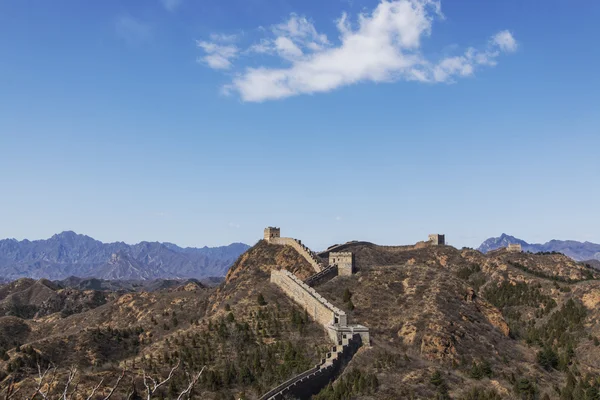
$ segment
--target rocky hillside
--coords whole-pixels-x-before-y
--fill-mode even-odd
[[[176,375],[173,384],[160,393],[166,397],[171,390],[180,390],[187,385],[187,373],[207,367],[194,397],[205,399],[255,398],[272,387],[317,363],[329,345],[325,333],[288,299],[269,283],[270,269],[282,266],[307,275],[311,269],[304,259],[289,248],[261,242],[238,259],[224,283],[216,288],[209,288],[193,282],[151,292],[102,292],[107,301],[95,308],[79,309],[69,315],[59,312],[0,317],[0,389],[14,380],[24,393],[32,391],[35,381],[26,377],[36,373],[37,363],[57,365],[61,378],[66,377],[66,369],[76,364],[83,372],[79,388],[89,390],[103,377],[107,386],[114,384],[122,368],[128,368],[128,373],[142,392],[141,371],[166,376],[177,359],[185,365]],[[51,282],[21,279],[0,289],[8,296]],[[131,385],[131,380],[114,398],[123,400]],[[36,296],[30,296],[32,304],[40,304]]]
[[[247,245],[239,243],[213,248],[182,248],[170,243],[146,242],[130,245],[121,242],[111,243],[103,243],[84,235],[80,235],[73,232],[63,232],[45,240],[31,241],[27,240],[19,241],[12,239],[0,240],[0,275],[5,281],[26,277],[37,279],[44,278],[54,280],[64,279],[71,276],[100,278],[110,280],[135,280],[170,279],[222,277],[240,254],[248,249]]]
[[[315,396],[315,400],[373,399],[596,399],[600,381],[600,273],[561,254],[510,253],[501,249],[484,254],[478,251],[447,246],[381,246],[360,242],[348,244],[344,250],[355,253],[357,271],[353,276],[335,278],[315,288],[319,293],[348,313],[351,321],[370,327],[372,347],[362,347],[334,383]],[[257,399],[260,394],[317,363],[330,345],[324,330],[268,280],[272,268],[285,268],[304,278],[313,273],[308,263],[291,248],[260,242],[237,259],[220,287],[210,288],[191,282],[149,292],[101,292],[102,301],[90,304],[88,292],[70,289],[61,301],[60,288],[47,281],[20,280],[0,289],[0,304],[12,296],[25,305],[37,305],[36,314],[0,316],[0,389],[10,384],[28,394],[33,387],[38,365],[57,364],[59,380],[65,380],[68,366],[79,366],[78,387],[90,389],[104,379],[103,384],[110,388],[126,367],[127,385],[121,386],[113,398],[122,399],[133,386],[143,395],[142,371],[165,377],[178,360],[183,364],[157,398],[167,398],[187,386],[186,374],[207,367],[191,397],[197,399]],[[69,313],[43,306],[45,295],[55,304],[76,304]]]
[[[354,276],[337,278],[317,288],[319,292],[349,313],[351,318],[370,327],[373,345],[371,350],[362,350],[351,362],[344,375],[358,369],[362,375],[375,374],[378,379],[377,389],[364,394],[355,389],[344,389],[352,395],[363,399],[420,398],[492,399],[535,398],[576,399],[583,392],[596,393],[600,377],[598,341],[600,313],[596,306],[599,302],[600,276],[596,271],[561,254],[543,254],[511,253],[501,250],[486,255],[474,250],[460,250],[445,246],[420,248],[384,247],[373,245],[356,245],[344,249],[355,253],[358,271]],[[334,385],[319,398],[343,398],[329,395],[343,389]]]
[[[50,314],[59,313],[64,317],[72,314],[79,313],[95,308],[118,296],[116,293],[93,290],[80,290],[62,287],[53,282],[44,279],[36,281],[28,278],[23,278],[6,285],[0,286],[0,316],[13,316],[25,319],[39,318]]]
[[[581,242],[569,240],[565,241],[559,240],[552,240],[543,244],[531,244],[509,235],[503,233],[500,237],[490,238],[483,242],[478,249],[480,251],[484,253],[501,248],[507,247],[510,244],[521,244],[523,251],[527,251],[535,253],[550,252],[557,252],[562,253],[572,258],[577,261],[595,260],[600,260],[600,244],[585,242]]]

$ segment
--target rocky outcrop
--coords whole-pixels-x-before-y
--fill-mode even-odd
[[[504,336],[508,337],[510,334],[510,329],[502,314],[498,309],[487,302],[481,299],[477,298],[475,302],[478,310],[485,316],[489,323],[498,329]]]

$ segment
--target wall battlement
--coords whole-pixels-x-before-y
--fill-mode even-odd
[[[260,398],[260,400],[281,400],[290,395],[302,399],[308,399],[312,395],[316,394],[331,381],[344,368],[362,344],[370,345],[369,329],[361,325],[349,325],[346,313],[332,304],[315,290],[311,285],[337,275],[351,275],[354,267],[354,255],[350,252],[341,252],[329,254],[330,264],[324,269],[319,258],[299,240],[290,238],[281,238],[279,228],[270,227],[265,229],[264,237],[267,243],[291,246],[312,265],[316,273],[304,282],[287,270],[272,270],[270,281],[278,286],[289,297],[301,306],[313,319],[324,327],[330,338],[335,344],[320,364],[309,370],[302,373],[271,390]]]
[[[270,240],[272,239],[281,237],[280,236],[280,228],[276,227],[268,227],[264,229],[264,239],[268,242],[272,241]]]
[[[304,281],[305,284],[312,287],[316,286],[318,284],[322,283],[331,279],[338,275],[338,266],[335,264],[328,266],[321,271],[311,276]]]
[[[341,339],[318,365],[292,378],[271,390],[259,398],[259,400],[283,400],[288,395],[298,398],[304,399],[316,394],[332,380],[333,380],[338,372],[343,369],[356,352],[361,345],[361,337],[358,335],[352,336],[348,335],[344,335]]]
[[[272,244],[283,245],[291,246],[293,248],[301,255],[306,259],[316,272],[320,272],[323,268],[321,261],[307,246],[303,245],[301,241],[297,239],[282,237],[273,237],[266,241]]]
[[[345,312],[336,307],[319,294],[312,288],[304,283],[293,274],[286,270],[273,270],[271,273],[271,282],[278,286],[291,298],[303,307],[313,319],[325,327],[336,325],[347,326],[347,317]]]
[[[521,244],[508,244],[507,249],[507,251],[512,252],[522,252],[522,248]]]

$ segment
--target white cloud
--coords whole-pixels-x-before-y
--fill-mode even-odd
[[[235,45],[222,45],[211,42],[202,42],[197,42],[198,47],[202,48],[206,54],[206,55],[198,60],[205,63],[210,67],[214,69],[228,69],[232,66],[231,60],[236,57],[239,50]]]
[[[493,36],[486,47],[480,50],[469,48],[461,55],[449,57],[435,61],[428,60],[421,52],[422,41],[431,34],[434,19],[443,18],[440,2],[436,0],[382,0],[371,13],[359,14],[356,23],[352,23],[345,12],[335,23],[339,34],[339,43],[333,45],[324,34],[320,34],[308,19],[292,14],[288,20],[267,30],[273,36],[251,46],[241,53],[248,55],[257,53],[278,56],[286,66],[275,67],[267,66],[248,67],[236,74],[231,83],[225,86],[224,92],[240,94],[242,100],[257,102],[319,92],[326,92],[344,86],[366,81],[375,82],[390,82],[402,80],[432,83],[453,82],[455,78],[473,75],[478,67],[496,65],[496,59],[501,53],[514,51],[518,45],[510,32],[504,30]],[[210,46],[202,47],[207,54],[206,58],[216,53]],[[227,68],[231,66],[230,60],[236,56],[237,52],[227,58]]]
[[[130,44],[137,44],[149,40],[152,35],[152,31],[150,25],[128,15],[120,15],[115,22],[115,29],[118,36],[119,36]]]
[[[259,43],[253,45],[245,52],[250,53],[268,54],[273,52],[273,46],[271,41],[266,39],[262,39]]]
[[[513,36],[511,32],[507,30],[505,30],[495,34],[492,40],[502,51],[510,52],[514,52],[517,48],[517,43]]]
[[[301,49],[290,39],[286,37],[280,36],[275,41],[275,46],[280,56],[286,59],[298,59],[304,55]]]
[[[165,9],[169,11],[169,12],[173,12],[181,5],[182,1],[183,0],[160,0]]]
[[[304,17],[300,17],[293,13],[288,20],[283,23],[272,26],[269,30],[274,38],[263,39],[258,43],[253,45],[248,49],[247,53],[272,54],[276,54],[287,60],[297,60],[306,53],[316,52],[321,50],[329,44],[329,42],[326,35],[318,33],[313,24]],[[260,28],[264,31],[266,29]]]
[[[305,43],[311,43],[316,45],[327,44],[328,42],[327,36],[323,34],[319,34],[312,23],[308,21],[306,17],[300,17],[293,13],[286,22],[271,27],[274,34],[280,37],[288,37],[296,41],[299,41]]]
[[[210,39],[213,41],[220,42],[230,42],[228,43],[234,42],[238,39],[238,35],[234,34],[226,35],[228,34],[218,34],[214,33],[210,35]]]

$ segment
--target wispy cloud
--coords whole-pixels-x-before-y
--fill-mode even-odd
[[[237,39],[237,35],[211,34],[210,37],[210,41],[197,41],[197,46],[203,50],[205,55],[197,60],[200,61],[198,62],[207,64],[210,68],[222,70],[229,69],[232,65],[232,59],[236,58],[239,52],[238,48],[234,43]]]
[[[231,222],[227,225],[231,228],[239,229],[241,226],[242,225],[235,223]]]
[[[319,32],[308,18],[293,14],[284,22],[265,30],[269,35],[244,50],[212,40],[198,43],[206,55],[201,59],[210,67],[216,69],[232,69],[234,58],[249,57],[258,54],[274,56],[282,65],[277,67],[263,65],[241,68],[224,88],[226,93],[237,94],[245,101],[257,102],[284,98],[296,95],[331,91],[337,88],[361,82],[394,82],[400,80],[431,83],[454,82],[457,78],[471,76],[479,67],[496,65],[499,55],[517,50],[517,42],[510,31],[497,32],[481,49],[468,48],[461,54],[437,60],[430,60],[421,53],[422,39],[431,36],[433,21],[443,18],[440,1],[431,0],[382,0],[372,12],[359,14],[355,22],[344,12],[336,22],[339,39],[334,43],[325,35]]]
[[[493,43],[497,45],[502,51],[513,52],[517,49],[518,45],[511,32],[507,30],[504,30],[494,35],[493,39]]]
[[[183,1],[184,0],[160,0],[160,1],[166,10],[170,11],[168,12],[173,12],[180,6]]]
[[[121,15],[116,18],[115,23],[115,28],[117,35],[130,44],[138,44],[149,40],[152,36],[152,30],[150,25],[128,15]]]
[[[237,56],[238,48],[233,45],[222,45],[210,42],[201,42],[197,42],[198,47],[202,48],[206,54],[205,56],[200,58],[199,61],[207,64],[210,68],[217,69],[229,69],[232,65],[231,60]]]

